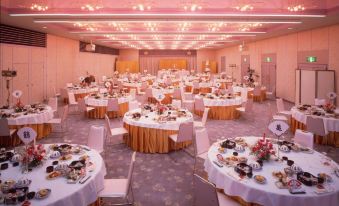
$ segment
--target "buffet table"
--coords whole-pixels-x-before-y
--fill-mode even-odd
[[[14,112],[14,109],[0,109],[0,113],[5,114],[10,117],[6,117],[8,121],[9,128],[14,129],[19,129],[23,127],[30,127],[34,129],[37,133],[37,140],[41,139],[49,135],[52,129],[51,124],[46,123],[53,118],[53,112],[52,108],[46,105],[43,105],[43,110],[34,110],[30,111]],[[18,136],[15,134],[12,138],[6,137],[0,137],[0,145],[5,147],[14,146],[18,145],[22,143]]]
[[[38,206],[38,205],[45,206],[57,206],[62,205],[73,206],[94,204],[98,200],[97,193],[104,188],[104,177],[106,174],[106,170],[104,162],[102,158],[98,152],[94,150],[90,150],[85,146],[86,150],[82,149],[81,155],[79,154],[72,154],[70,159],[66,161],[63,161],[58,158],[48,158],[54,151],[49,147],[52,145],[43,145],[47,153],[46,159],[41,167],[37,167],[27,174],[23,174],[21,164],[14,168],[10,162],[9,164],[9,168],[1,171],[1,177],[4,185],[6,180],[12,180],[16,181],[24,179],[33,181],[29,185],[29,192],[34,191],[37,196],[39,190],[46,189],[51,189],[50,193],[43,197],[38,198],[36,197],[30,200],[31,205]],[[77,181],[71,184],[66,182],[68,182],[67,178],[61,175],[51,179],[48,178],[48,173],[46,173],[46,167],[51,166],[53,161],[58,160],[58,164],[53,168],[56,169],[58,165],[66,164],[69,165],[72,161],[77,160],[84,155],[88,155],[89,161],[93,163],[90,170],[90,168],[85,166],[86,173],[82,181]]]
[[[176,144],[169,139],[169,135],[173,134],[178,133],[180,123],[189,121],[193,121],[193,116],[189,111],[183,110],[187,116],[179,117],[176,116],[176,120],[166,121],[159,121],[159,115],[157,115],[155,111],[137,109],[126,113],[123,119],[124,126],[129,132],[129,137],[125,139],[126,143],[132,150],[145,153],[167,153],[173,150],[183,148],[191,144],[191,140],[183,143],[176,143]],[[132,115],[136,113],[142,114],[140,118],[134,118]],[[169,111],[174,115],[178,112],[175,111]]]
[[[85,97],[85,102],[88,106],[96,108],[94,110],[87,112],[87,116],[90,118],[99,119],[103,119],[105,116],[107,109],[108,101],[110,97],[108,97],[100,96],[99,98],[94,96],[89,96]],[[127,95],[123,96],[118,97],[119,109],[118,115],[116,112],[109,112],[106,114],[110,117],[108,118],[113,118],[117,116],[123,116],[128,110],[128,102],[132,100],[132,99],[131,95]]]
[[[312,107],[316,110],[321,112],[325,116],[317,116],[315,117],[323,118],[324,122],[325,131],[327,135],[323,137],[321,136],[315,136],[315,142],[318,144],[333,145],[331,146],[339,147],[339,119],[330,114],[326,114],[321,108]],[[302,111],[297,108],[298,107],[293,107],[291,110],[292,114],[291,123],[291,130],[294,134],[296,130],[297,129],[306,130],[306,124],[307,116],[311,115],[311,113],[307,111]]]
[[[332,182],[323,183],[324,187],[329,189],[327,193],[318,194],[317,186],[307,186],[302,184],[301,188],[305,190],[306,194],[291,194],[288,189],[279,189],[276,185],[278,178],[274,177],[272,172],[282,171],[284,174],[284,168],[288,167],[285,161],[281,162],[273,160],[265,161],[262,168],[257,170],[253,170],[253,178],[244,177],[240,177],[233,167],[218,161],[217,154],[220,154],[219,149],[221,141],[212,145],[208,152],[208,157],[205,161],[204,165],[210,181],[215,184],[217,188],[223,189],[224,193],[237,199],[244,201],[249,205],[252,203],[263,205],[268,205],[283,206],[287,205],[294,206],[300,205],[317,206],[322,205],[333,206],[338,205],[339,199],[339,176],[334,175],[334,170],[338,169],[338,165],[334,161],[323,155],[313,150],[308,150],[311,152],[297,152],[291,151],[287,153],[280,152],[281,156],[285,156],[289,160],[293,160],[295,165],[299,166],[302,170],[315,175],[319,173],[325,173],[332,178]],[[243,157],[247,158],[247,165],[256,161],[256,158],[250,154],[250,149],[246,146],[244,151],[239,153],[238,157]],[[243,137],[244,142],[251,146],[254,145],[259,138],[257,137]],[[233,155],[234,149],[226,149],[225,153],[221,154],[224,159]],[[255,175],[263,176],[266,180],[262,182],[256,181]],[[294,173],[293,176],[288,176],[288,180],[297,178]],[[273,148],[277,148],[277,144],[273,144]]]
[[[210,108],[208,116],[208,118],[212,119],[223,120],[229,120],[239,118],[240,114],[236,109],[236,108],[241,106],[242,102],[242,98],[238,96],[232,97],[218,97],[213,94],[207,94],[202,96],[200,95],[196,95],[195,98],[203,98],[204,104],[205,106]],[[203,111],[195,111],[195,114],[202,116]]]

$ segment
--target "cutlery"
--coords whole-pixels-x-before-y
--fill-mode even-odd
[[[79,183],[83,184],[92,176],[88,176],[84,181],[83,181]]]

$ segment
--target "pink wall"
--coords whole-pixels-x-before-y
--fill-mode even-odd
[[[328,57],[328,65],[330,70],[336,70],[336,80],[339,76],[339,24],[330,26],[306,31],[283,36],[272,38],[251,43],[248,44],[248,51],[239,52],[238,47],[236,46],[218,50],[216,52],[216,56],[220,65],[220,56],[226,56],[226,61],[228,65],[233,63],[238,65],[235,77],[240,81],[240,56],[246,54],[250,55],[251,59],[251,67],[257,71],[260,75],[261,69],[261,55],[269,53],[277,53],[277,96],[281,97],[289,101],[294,102],[295,100],[295,70],[297,67],[297,56],[299,51],[322,50],[326,50]],[[339,92],[339,85],[337,80],[336,83],[336,91]],[[230,70],[227,65],[227,71],[230,74]]]

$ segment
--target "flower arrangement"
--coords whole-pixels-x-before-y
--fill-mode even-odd
[[[329,113],[334,113],[334,111],[336,108],[336,107],[333,103],[327,102],[323,107],[326,112]]]
[[[15,109],[15,112],[22,112],[23,110],[24,105],[23,105],[21,101],[21,97],[23,93],[21,90],[16,90],[12,93],[13,97],[14,97],[18,100],[17,101]]]
[[[27,166],[27,169],[32,169],[36,167],[41,166],[46,155],[46,151],[42,144],[36,145],[38,146],[31,145],[27,147],[22,151],[21,150],[22,162],[23,166]]]
[[[250,68],[251,67],[248,67],[247,74],[248,74],[248,78],[246,79],[244,80],[246,80],[248,85],[252,87],[253,85],[254,87],[255,78],[258,78],[259,76],[259,75],[255,73],[255,70]]]
[[[269,160],[269,159],[271,155],[275,155],[275,150],[274,152],[273,146],[271,142],[265,138],[265,133],[263,137],[251,148],[251,154],[257,157],[258,160]]]

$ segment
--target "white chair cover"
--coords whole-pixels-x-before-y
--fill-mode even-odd
[[[90,128],[89,134],[88,137],[88,141],[87,145],[92,149],[94,149],[98,151],[100,153],[104,151],[104,139],[105,131],[103,126],[96,126],[92,125]]]

